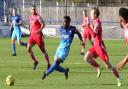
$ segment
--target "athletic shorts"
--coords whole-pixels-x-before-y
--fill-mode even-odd
[[[83,38],[89,40],[90,42],[91,38],[91,35],[89,31],[87,30],[89,29],[85,29],[83,33]]]
[[[68,49],[58,48],[55,54],[54,60],[57,60],[59,57],[61,61],[64,62],[69,53],[69,49],[67,48]]]
[[[44,49],[45,48],[44,45],[44,39],[43,35],[35,35],[37,34],[33,35],[31,34],[29,38],[27,43],[30,44],[35,44],[33,45],[37,44],[40,48]]]
[[[12,34],[11,38],[16,40],[20,40],[21,38],[22,32],[21,34],[21,29],[19,28],[15,28],[12,33]]]
[[[105,48],[101,46],[94,46],[90,48],[89,51],[93,54],[94,58],[100,57],[99,58],[104,62],[105,62],[109,60],[109,58],[106,51],[105,52]]]

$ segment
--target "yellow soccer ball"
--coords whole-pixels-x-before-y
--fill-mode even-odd
[[[15,78],[11,75],[10,75],[6,77],[6,84],[9,86],[13,86],[15,82]]]

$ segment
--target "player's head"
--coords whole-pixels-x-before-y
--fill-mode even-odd
[[[12,10],[12,14],[14,17],[17,13],[17,10],[18,9],[14,8]]]
[[[91,19],[95,19],[99,17],[100,13],[99,9],[96,7],[94,7],[91,11],[90,15],[91,13]]]
[[[120,23],[121,27],[123,28],[126,23],[127,25],[128,21],[128,9],[126,8],[120,8],[119,11]]]
[[[83,16],[87,16],[87,9],[84,9],[83,12]]]
[[[36,6],[34,5],[32,5],[31,10],[32,14],[36,14]]]
[[[71,22],[70,16],[64,16],[63,21],[63,26],[66,28],[70,26],[70,22]]]

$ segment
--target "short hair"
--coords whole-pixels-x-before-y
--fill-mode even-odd
[[[36,8],[36,5],[32,5],[32,7]]]
[[[64,20],[65,19],[70,22],[71,22],[71,20],[70,16],[64,16]]]
[[[82,10],[85,12],[87,12],[87,9]]]
[[[17,8],[14,7],[11,9],[17,11]]]
[[[97,8],[99,7],[93,7],[92,11],[93,10],[94,10],[94,14],[98,17],[99,17],[100,13],[99,9]]]
[[[128,21],[128,9],[126,8],[120,8],[119,11],[119,16],[123,17],[124,19],[124,20]]]

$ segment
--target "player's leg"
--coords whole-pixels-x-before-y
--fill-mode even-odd
[[[86,43],[87,36],[85,32],[83,34],[83,41],[86,45],[85,41]],[[80,54],[83,55],[84,55],[85,49],[85,44],[84,47],[82,47]]]
[[[37,39],[37,43],[41,51],[44,55],[45,57],[46,62],[47,60],[47,68],[48,70],[50,66],[50,62],[48,54],[46,51],[43,39],[41,37],[38,41]]]
[[[42,77],[42,80],[46,78],[46,76],[47,76],[53,72],[55,70],[56,70],[65,74],[66,79],[67,81],[68,77],[69,68],[66,68],[66,69],[60,66],[60,63],[62,63],[61,59],[59,58],[57,59],[56,59],[51,67],[45,72],[44,73]]]
[[[12,52],[13,52],[12,56],[16,56],[16,45],[15,44],[16,36],[15,32],[12,32],[11,42],[12,46]]]
[[[117,64],[117,68],[120,70],[122,70],[122,69],[128,62],[128,56],[127,54],[123,60],[122,60]]]
[[[34,70],[35,70],[38,64],[38,61],[36,59],[32,50],[32,47],[36,44],[28,43],[27,46],[27,50],[30,56],[34,63],[33,71]]]
[[[85,55],[84,60],[88,62],[92,67],[96,68],[97,72],[97,78],[99,78],[101,74],[101,72],[103,68],[104,67],[100,67],[100,65],[95,61],[94,57],[94,53],[90,51],[87,51]]]
[[[56,70],[65,74],[66,79],[68,79],[68,76],[69,68],[64,68],[60,66],[60,63],[63,63],[67,56],[68,56],[69,50],[63,50],[58,48],[56,52],[54,60],[55,60],[52,66],[45,72],[44,73],[42,79],[45,79],[45,77],[52,73],[55,69]]]
[[[95,47],[97,48],[96,49],[98,55],[105,65],[106,67],[107,68],[111,70],[113,74],[116,78],[118,82],[118,86],[121,86],[121,81],[119,80],[121,80],[118,72],[114,66],[109,62],[109,58],[106,51],[104,44],[100,46]]]
[[[21,46],[26,46],[27,48],[27,43],[23,42],[21,42],[21,32],[19,32],[21,31],[17,32],[17,37],[18,45]]]
[[[121,86],[121,79],[118,72],[114,66],[108,61],[110,60],[108,60],[104,62],[105,66],[112,71],[113,74],[116,78],[118,82],[118,84],[116,85]]]

